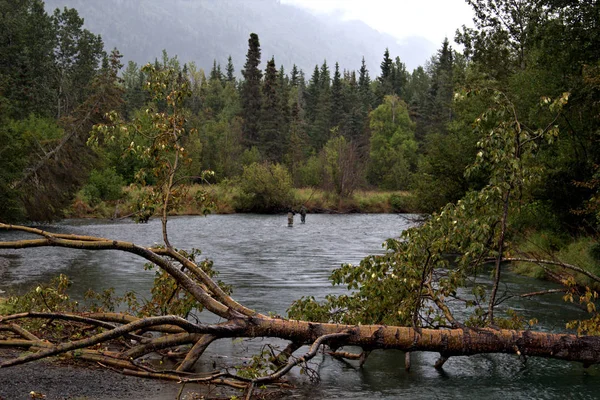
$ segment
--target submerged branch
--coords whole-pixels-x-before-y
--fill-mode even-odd
[[[289,372],[294,367],[302,363],[305,363],[314,357],[317,353],[320,346],[327,341],[338,339],[349,336],[351,334],[345,332],[326,334],[318,338],[311,346],[308,352],[304,355],[298,358],[290,359],[286,365],[272,374],[258,378],[252,381],[255,384],[262,384],[276,381]]]

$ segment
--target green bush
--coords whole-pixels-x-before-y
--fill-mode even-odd
[[[298,170],[298,176],[299,186],[304,187],[319,187],[322,183],[323,167],[320,159],[316,156],[312,156],[301,164]]]
[[[292,190],[292,180],[289,171],[283,166],[279,164],[261,163],[254,163],[244,167],[242,175],[240,179],[240,193],[236,200],[236,211],[265,213],[283,211],[289,209],[294,202]]]
[[[520,231],[532,229],[536,231],[557,232],[561,231],[559,222],[552,210],[549,204],[539,201],[532,201],[522,205],[519,213],[513,217],[511,223],[515,228],[515,229]]]
[[[90,175],[88,182],[82,189],[83,195],[84,197],[91,206],[95,205],[102,201],[111,201],[120,199],[123,195],[124,179],[118,174],[114,168],[108,168],[103,170],[93,170]]]
[[[597,242],[592,238],[585,237],[577,239],[560,249],[558,253],[558,259],[569,264],[576,265],[596,275],[600,275],[600,265],[594,253]],[[588,285],[593,285],[596,283],[587,277],[582,275],[577,278],[578,282]]]
[[[412,196],[406,194],[402,194],[394,193],[389,196],[389,203],[393,212],[403,213],[408,212],[414,208],[412,204],[413,200]]]

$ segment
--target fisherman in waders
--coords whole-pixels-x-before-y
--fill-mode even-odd
[[[306,210],[305,206],[302,206],[300,211],[301,219],[301,223],[305,223],[306,219],[307,210]]]
[[[293,226],[294,218],[295,213],[294,212],[291,208],[288,212],[288,227],[292,227]]]

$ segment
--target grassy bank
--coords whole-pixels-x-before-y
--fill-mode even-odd
[[[293,203],[289,205],[296,210],[303,206],[311,213],[405,213],[416,212],[410,193],[401,191],[386,192],[376,191],[356,191],[351,198],[340,198],[331,193],[318,189],[308,188],[292,189]],[[236,185],[228,184],[224,185],[192,185],[188,187],[185,196],[171,215],[201,215],[207,212],[215,214],[228,214],[245,211],[239,209],[238,200],[240,193],[239,189]],[[132,187],[126,187],[122,199],[114,201],[103,201],[91,204],[81,192],[66,212],[66,216],[72,218],[124,218],[132,215],[137,209],[137,203],[140,196],[140,190]],[[212,205],[207,209],[201,206],[197,200],[205,193]]]
[[[574,238],[567,235],[561,235],[547,231],[531,231],[518,241],[516,253],[524,258],[542,260],[549,260],[575,266],[596,276],[600,276],[600,246],[595,238],[584,236]],[[596,290],[600,289],[598,283],[585,274],[568,269],[558,265],[547,265],[529,262],[520,262],[511,264],[511,270],[518,274],[540,279],[551,280],[564,285],[567,272],[575,278],[576,284],[582,287],[590,287]]]

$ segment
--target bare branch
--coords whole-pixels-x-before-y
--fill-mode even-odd
[[[561,261],[555,260],[528,258],[508,257],[503,259],[503,261],[512,262],[527,262],[534,263],[540,265],[542,264],[559,266],[563,268],[571,270],[582,274],[597,282],[600,282],[600,277],[599,277],[591,272],[586,270],[582,268],[571,264],[565,263]]]
[[[290,371],[294,367],[301,363],[305,363],[314,357],[317,353],[320,346],[325,342],[335,339],[339,339],[344,337],[348,337],[351,333],[343,332],[337,333],[327,334],[319,337],[311,346],[308,352],[303,356],[288,361],[287,365],[272,374],[252,380],[254,384],[260,384],[272,382],[277,380]]]
[[[136,330],[149,327],[156,325],[170,324],[180,326],[192,332],[199,333],[231,333],[239,330],[239,326],[234,324],[217,326],[213,325],[196,325],[189,322],[182,318],[174,316],[161,316],[159,317],[150,317],[137,321],[131,323],[91,337],[77,341],[64,343],[42,351],[0,363],[0,368],[21,364],[64,353],[70,351],[92,346],[96,344],[117,338]]]

